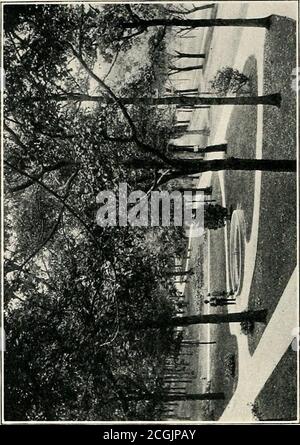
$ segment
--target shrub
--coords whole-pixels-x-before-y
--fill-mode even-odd
[[[252,333],[254,329],[254,321],[250,320],[245,320],[241,322],[241,332],[246,335],[248,335]]]
[[[219,69],[217,73],[213,79],[210,83],[211,87],[216,93],[221,95],[225,95],[230,92],[237,93],[241,91],[243,87],[250,84],[250,78],[245,75],[237,70],[230,67],[225,67],[220,70]],[[249,92],[249,88],[248,91],[242,91],[245,92]]]
[[[225,377],[229,379],[234,378],[236,369],[236,365],[235,354],[233,353],[227,353],[224,359],[224,363]]]
[[[251,404],[251,410],[253,415],[256,420],[261,420],[263,419],[263,415],[259,406],[258,402],[256,400],[255,402]]]
[[[210,401],[203,401],[200,409],[202,412],[202,419],[205,421],[211,421],[215,420],[215,411]]]
[[[228,212],[226,208],[218,204],[205,204],[204,209],[204,224],[205,228],[212,229],[216,229],[220,228],[224,226],[226,221],[228,218]]]

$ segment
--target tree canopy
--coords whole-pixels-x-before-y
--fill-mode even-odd
[[[174,118],[172,110],[132,107],[129,121],[117,102],[94,106],[74,101],[64,103],[50,99],[64,94],[89,93],[94,87],[91,73],[100,60],[112,62],[116,51],[129,51],[130,45],[126,39],[114,43],[109,27],[111,12],[118,16],[120,7],[97,10],[89,6],[33,5],[6,6],[5,11],[5,61],[6,81],[5,104],[5,157],[6,215],[5,293],[6,331],[8,350],[5,362],[5,412],[7,420],[94,420],[145,419],[159,414],[160,401],[139,400],[132,395],[160,392],[164,361],[172,346],[173,330],[156,331],[156,341],[145,331],[136,329],[134,322],[174,316],[177,292],[172,281],[164,272],[173,266],[174,256],[184,250],[185,242],[181,228],[164,228],[100,227],[96,225],[97,195],[102,189],[116,191],[120,182],[126,182],[132,190],[139,188],[146,191],[153,185],[153,173],[143,169],[133,170],[124,163],[138,154],[148,155],[132,136],[132,127],[138,134],[143,134],[143,143],[156,146],[163,154]],[[145,54],[145,68],[138,67],[118,92],[122,96],[138,90],[142,94],[152,94],[155,82],[151,58]]]

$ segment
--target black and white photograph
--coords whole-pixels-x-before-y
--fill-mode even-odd
[[[299,424],[298,142],[298,1],[266,1],[174,2],[4,1],[1,5],[1,99],[1,229],[2,288],[1,359],[1,424],[152,424],[200,425],[205,424]]]

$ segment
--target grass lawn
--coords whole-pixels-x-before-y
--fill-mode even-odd
[[[233,109],[227,130],[226,137],[228,144],[228,157],[255,158],[256,148],[257,118],[257,106],[238,106]],[[246,227],[246,237],[249,239],[251,231],[254,197],[254,182],[255,172],[237,171],[225,171],[226,198],[226,204],[229,209],[232,206],[234,210],[238,207],[243,209],[245,213]],[[247,61],[242,72],[251,79],[251,91],[253,95],[257,95],[257,65],[255,57],[251,56]]]
[[[296,358],[297,354],[290,346],[268,380],[254,403],[254,409],[256,417],[260,420],[296,420],[297,416],[297,360]]]
[[[249,304],[250,309],[268,308],[268,320],[269,320],[283,292],[296,265],[296,175],[292,173],[263,173],[262,177],[260,223],[256,264],[250,295]],[[263,136],[263,158],[279,158],[296,159],[296,94],[291,87],[291,74],[295,65],[295,24],[289,20],[279,18],[271,29],[266,38],[264,75],[265,81],[265,93],[281,91],[283,99],[281,108],[264,107]],[[249,347],[251,354],[255,349],[266,326],[261,323],[249,337]]]

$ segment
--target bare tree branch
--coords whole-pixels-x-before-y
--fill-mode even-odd
[[[97,243],[98,245],[98,240],[97,238],[89,227],[81,217],[70,205],[65,202],[64,198],[63,198],[57,193],[40,180],[35,178],[35,177],[8,162],[9,161],[4,161],[4,164],[8,166],[16,171],[20,174],[28,178],[36,183],[46,190],[49,194],[53,196],[62,204],[63,204],[66,209],[80,222],[89,234]]]
[[[156,149],[140,140],[137,129],[131,117],[128,112],[126,107],[107,84],[95,74],[85,61],[75,49],[72,44],[68,42],[68,44],[72,51],[75,56],[81,64],[89,74],[99,85],[115,102],[119,107],[131,130],[133,139],[136,144],[144,151],[152,154],[162,160],[168,164],[172,165],[172,160]]]
[[[28,258],[22,263],[19,270],[21,271],[29,261],[35,257],[46,245],[58,230],[66,205],[65,201],[67,199],[71,184],[77,175],[78,173],[78,169],[77,171],[73,173],[67,182],[65,195],[63,199],[63,202],[62,207],[59,213],[57,220],[51,229],[49,233],[39,246],[34,250],[32,254],[30,254]]]
[[[60,161],[55,164],[44,167],[43,167],[42,171],[38,174],[33,177],[36,179],[43,179],[45,173],[52,172],[60,169],[71,164],[71,161]],[[23,182],[23,183],[13,187],[10,187],[9,190],[11,192],[15,192],[24,190],[32,185],[36,182],[32,180],[27,180],[29,181]]]
[[[104,77],[103,80],[104,82],[107,79],[111,72],[113,68],[117,61],[118,55],[119,57],[120,49],[121,48],[117,49],[116,53],[112,62],[108,71]]]

